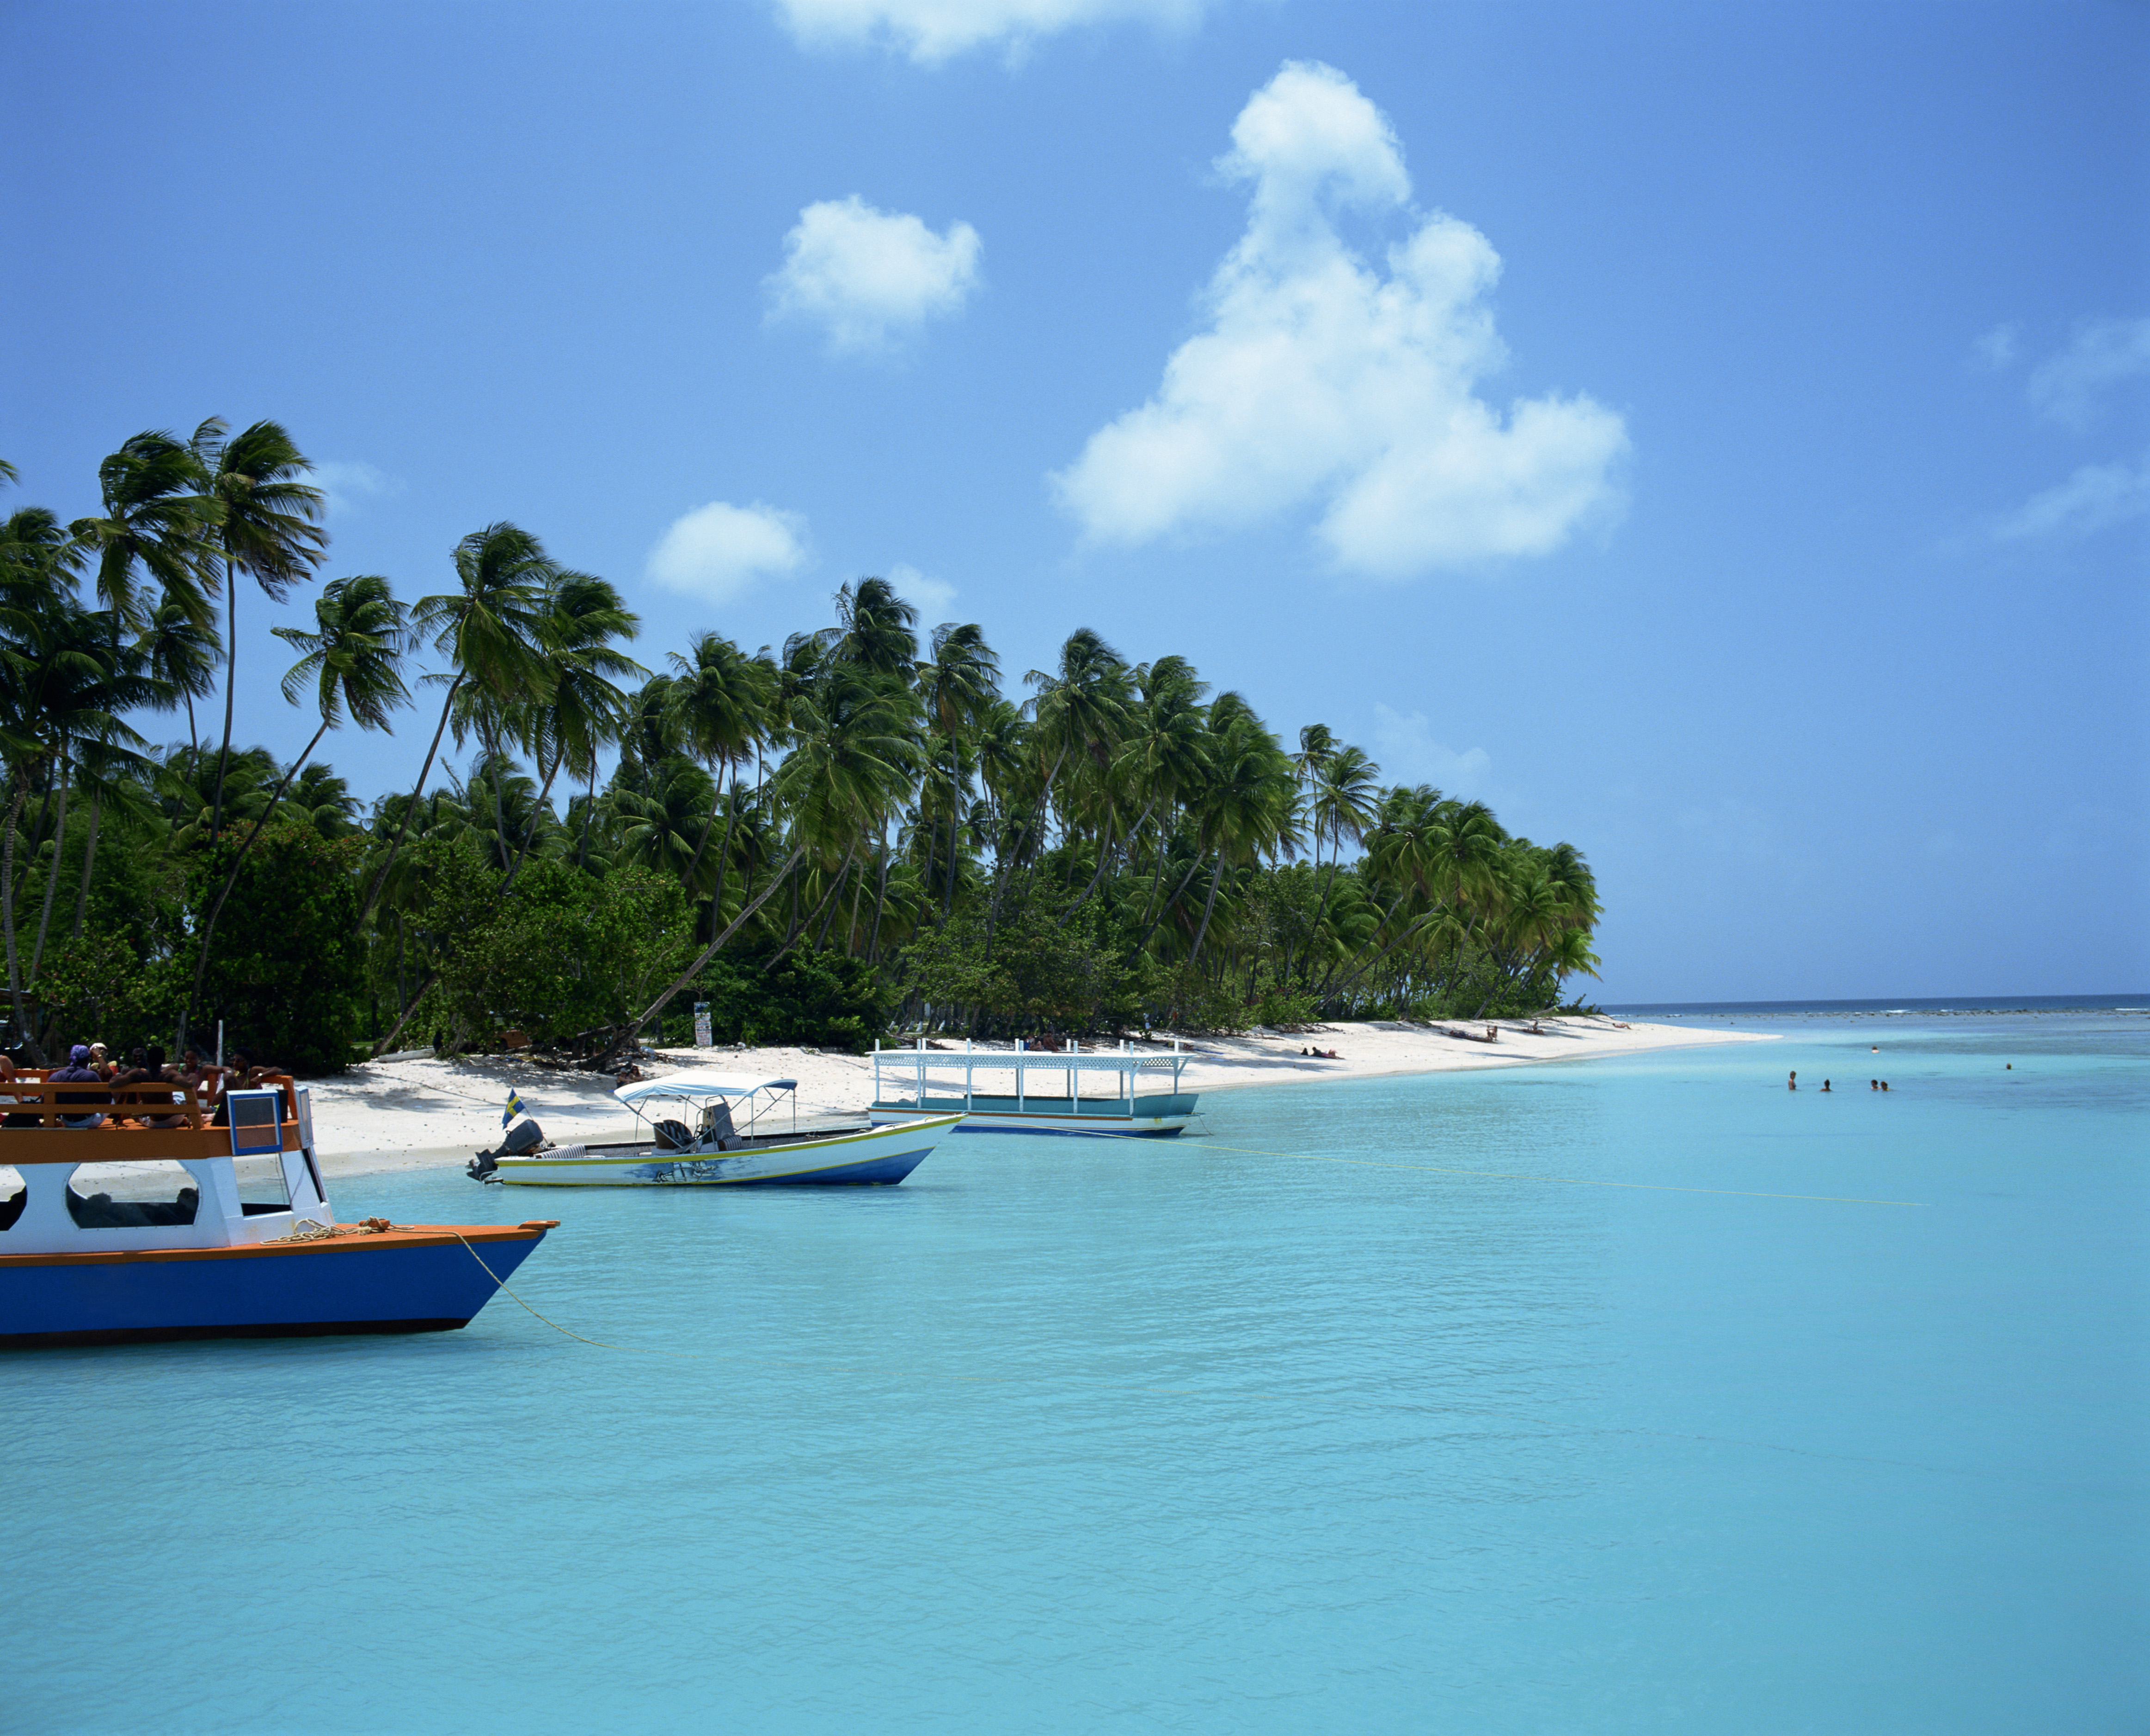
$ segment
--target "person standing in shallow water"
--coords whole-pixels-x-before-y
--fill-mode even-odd
[[[1829,1079],[1825,1078],[1820,1091],[1825,1093],[1831,1093],[1831,1084]]]
[[[1788,1083],[1788,1090],[1796,1091],[1796,1070],[1792,1070],[1789,1073]]]

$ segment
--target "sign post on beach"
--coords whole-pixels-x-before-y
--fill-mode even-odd
[[[694,1045],[699,1047],[709,1047],[713,1042],[709,1003],[704,1001],[694,1002]]]

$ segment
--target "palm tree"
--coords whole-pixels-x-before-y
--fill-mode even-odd
[[[177,703],[184,705],[189,724],[189,754],[199,753],[194,701],[208,697],[214,689],[214,669],[223,654],[214,629],[196,618],[190,603],[168,590],[148,615],[137,642],[148,672]]]
[[[245,571],[272,600],[283,601],[294,586],[310,577],[326,548],[326,536],[317,522],[325,509],[322,493],[300,480],[312,467],[280,423],[260,421],[227,440],[223,420],[211,417],[198,428],[191,443],[205,480],[205,493],[214,513],[209,529],[215,555],[220,560],[227,617],[225,663],[226,699],[218,785],[210,823],[212,834],[221,830],[224,773],[230,753],[236,674],[236,575]]]
[[[83,611],[73,596],[63,558],[49,548],[48,603],[26,637],[15,640],[0,669],[0,739],[11,762],[13,784],[4,845],[0,846],[0,920],[6,926],[11,1000],[18,1033],[29,1036],[18,959],[14,899],[14,851],[17,823],[28,792],[41,778],[51,779],[58,810],[43,911],[30,974],[39,970],[56,889],[71,765],[86,759],[93,775],[108,775],[147,744],[122,719],[156,696],[149,680],[129,664],[112,659],[109,613]],[[23,558],[18,544],[10,558]]]
[[[563,573],[532,534],[502,521],[469,534],[458,543],[452,555],[459,590],[422,598],[413,611],[412,625],[451,665],[452,672],[426,678],[447,688],[446,698],[410,804],[405,806],[360,915],[361,926],[370,918],[390,873],[452,716],[466,687],[477,687],[499,709],[549,692],[552,683],[543,649],[553,588]]]
[[[204,920],[194,978],[180,1019],[179,1042],[184,1046],[186,1027],[201,990],[220,911],[238,879],[245,858],[324,735],[349,716],[362,729],[390,732],[391,714],[411,699],[401,674],[402,659],[417,643],[405,606],[395,599],[389,580],[376,574],[332,581],[315,601],[316,633],[280,627],[271,630],[304,654],[283,678],[281,690],[287,702],[298,705],[302,693],[313,687],[320,723],[295,762],[285,772],[232,857],[229,871]]]
[[[1325,832],[1331,845],[1329,871],[1312,923],[1317,934],[1325,917],[1339,868],[1344,840],[1362,843],[1366,828],[1374,822],[1379,796],[1379,766],[1357,747],[1334,747],[1312,765],[1310,807],[1318,866],[1321,839]],[[1302,731],[1303,747],[1310,731]],[[1284,976],[1289,975],[1288,958]]]
[[[1202,702],[1209,689],[1190,663],[1175,654],[1137,668],[1133,678],[1139,700],[1132,714],[1130,732],[1112,769],[1116,782],[1145,796],[1143,810],[1126,830],[1133,864],[1133,845],[1153,815],[1170,811],[1184,793],[1197,787],[1206,776],[1209,732]],[[1169,827],[1161,825],[1156,869],[1143,909],[1145,918],[1163,870]],[[1074,908],[1080,908],[1102,881],[1108,854],[1101,849],[1098,871]]]
[[[841,587],[835,598],[839,625],[823,634],[833,658],[876,673],[908,678],[917,657],[916,625],[920,618],[916,608],[901,597],[886,578],[868,577]]]
[[[961,760],[965,737],[979,725],[999,697],[999,664],[977,623],[943,623],[932,629],[930,659],[916,665],[917,691],[930,734],[942,744],[936,759],[945,757],[949,813],[947,865],[944,880],[941,918],[944,924],[951,910],[959,860],[958,828],[964,786]],[[934,848],[928,831],[927,864],[929,874]],[[887,853],[882,850],[882,881],[885,891]]]
[[[168,432],[152,431],[135,435],[102,462],[98,472],[103,512],[74,521],[68,531],[93,563],[95,590],[119,628],[139,629],[146,624],[140,583],[144,577],[157,583],[165,603],[177,604],[194,626],[207,629],[214,621],[209,600],[220,580],[211,559],[218,507],[207,491],[208,477],[201,450]]]
[[[775,793],[791,819],[791,850],[766,884],[634,1022],[630,1032],[641,1031],[784,884],[810,850],[833,865],[840,843],[847,865],[860,840],[881,830],[886,815],[900,805],[914,772],[916,714],[907,691],[889,680],[850,664],[833,661],[820,672],[810,696],[802,687],[794,693],[787,729],[793,745],[775,776]]]
[[[649,673],[610,643],[614,638],[634,638],[640,624],[609,583],[584,573],[563,573],[554,585],[542,628],[543,643],[551,667],[552,687],[541,703],[534,704],[527,731],[543,777],[534,802],[540,814],[547,813],[550,791],[558,773],[566,769],[578,780],[593,779],[600,751],[606,744],[619,738],[628,717],[628,700],[615,680]],[[534,825],[526,834],[502,891],[515,883],[537,832]]]
[[[1215,861],[1201,923],[1191,945],[1187,965],[1191,967],[1199,956],[1211,921],[1227,855],[1251,860],[1262,855],[1291,854],[1299,842],[1295,781],[1289,759],[1241,698],[1228,692],[1211,705],[1211,719],[1216,740],[1204,805],[1203,829]]]
[[[712,926],[720,911],[737,814],[739,772],[745,760],[769,739],[776,686],[775,666],[744,653],[732,641],[711,631],[696,635],[686,656],[674,653],[671,660],[679,672],[669,695],[681,739],[709,770],[726,817],[712,896]],[[715,820],[716,805],[713,805],[684,878],[692,883]],[[728,772],[730,784],[729,797],[723,790]]]

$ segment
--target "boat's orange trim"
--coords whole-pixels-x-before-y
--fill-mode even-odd
[[[109,1263],[132,1263],[266,1257],[374,1249],[391,1247],[444,1245],[458,1241],[477,1243],[536,1239],[558,1224],[559,1220],[527,1220],[517,1225],[406,1225],[380,1233],[356,1233],[318,1240],[207,1248],[132,1249],[103,1249],[76,1253],[42,1253],[0,1256],[0,1269],[14,1266]]]

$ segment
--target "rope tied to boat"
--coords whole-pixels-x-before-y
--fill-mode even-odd
[[[613,1345],[586,1338],[549,1320],[525,1300],[489,1267],[474,1246],[460,1232],[450,1228],[448,1233],[455,1235],[500,1290],[510,1296],[541,1323],[579,1343],[621,1352],[699,1360],[694,1354]]]

